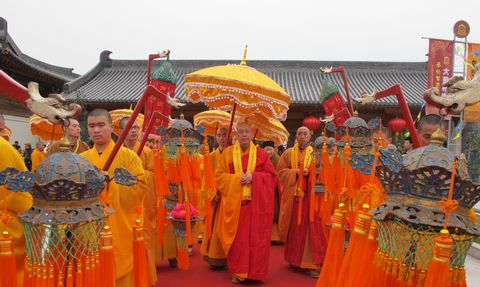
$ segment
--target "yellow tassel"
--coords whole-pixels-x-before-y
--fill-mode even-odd
[[[17,286],[16,273],[16,263],[13,244],[13,238],[8,231],[3,231],[0,240],[0,269],[2,274],[0,277],[0,286],[9,286],[15,287]]]
[[[100,273],[102,278],[101,283],[102,281],[102,286],[107,287],[115,287],[115,264],[113,251],[112,240],[112,233],[109,226],[105,226],[103,231],[101,234],[101,240],[100,263]]]
[[[139,219],[137,219],[133,228],[134,232],[133,252],[134,260],[134,287],[149,287],[149,278],[148,269],[147,256],[144,239],[143,228]]]
[[[321,273],[317,282],[316,287],[326,287],[335,286],[336,281],[342,262],[344,254],[345,232],[345,222],[347,213],[344,208],[344,204],[343,203],[339,205],[339,208],[335,210],[334,215],[332,227],[327,247],[324,263],[321,270]]]

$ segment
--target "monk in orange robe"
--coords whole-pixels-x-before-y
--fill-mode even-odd
[[[222,269],[227,266],[226,256],[221,245],[217,230],[219,215],[219,210],[221,202],[221,195],[217,190],[216,194],[209,196],[209,200],[211,200],[213,212],[212,217],[212,228],[209,238],[204,237],[202,243],[200,252],[202,254],[212,270]],[[211,160],[213,167],[213,171],[216,171],[220,157],[227,145],[228,129],[224,127],[218,129],[215,138],[219,146],[211,154]]]
[[[285,250],[285,260],[294,268],[299,268],[307,270],[312,277],[318,277],[320,267],[323,263],[326,251],[326,241],[322,229],[322,223],[320,218],[318,212],[314,213],[313,221],[310,220],[310,199],[310,193],[312,192],[309,177],[309,171],[310,165],[313,164],[313,149],[309,144],[311,137],[309,129],[305,127],[300,127],[296,133],[296,143],[293,148],[289,148],[281,155],[277,169],[282,190],[282,196],[280,209],[279,226],[280,239],[286,243]]]
[[[22,225],[18,216],[18,214],[25,212],[32,206],[33,200],[31,194],[27,192],[14,192],[7,189],[3,186],[0,186],[0,213],[4,213],[4,209],[6,206],[6,212],[9,217],[9,219],[7,223],[0,221],[0,232],[7,231],[13,236],[14,252],[16,256],[17,280],[17,286],[22,286],[24,265],[24,261],[26,249],[24,234]],[[2,137],[0,137],[0,171],[10,167],[22,171],[26,171],[27,169],[23,160],[18,151],[6,140]]]
[[[44,143],[39,141],[39,142],[36,143],[36,147],[32,153],[31,155],[31,159],[32,165],[31,172],[35,172],[35,171],[41,162],[45,159],[46,155],[44,151],[45,146]]]
[[[79,154],[89,149],[89,146],[84,142],[79,139],[80,135],[81,129],[79,122],[75,118],[70,118],[65,121],[64,125],[62,126],[64,135],[64,138],[66,138],[70,144],[70,150],[71,152]],[[47,155],[60,151],[59,150],[61,140],[60,141],[56,141],[49,145],[48,148]]]
[[[234,274],[231,282],[240,283],[248,279],[263,280],[267,277],[269,258],[271,233],[272,227],[274,203],[274,190],[277,180],[276,171],[264,150],[255,146],[252,141],[253,137],[252,129],[246,122],[237,124],[237,142],[224,150],[218,162],[216,173],[216,181],[217,187],[222,196],[218,222],[217,232],[224,251],[227,256],[228,270]]]
[[[151,286],[155,286],[157,280],[155,250],[157,239],[157,228],[156,207],[157,201],[154,177],[154,155],[152,150],[148,147],[144,146],[140,157],[145,174],[147,188],[145,193],[143,202],[144,210],[144,218],[143,222],[144,232],[144,238],[147,254],[149,273],[149,281]],[[140,146],[139,140],[141,127],[138,121],[133,123],[133,124],[124,141],[124,146],[138,154],[138,150]],[[125,117],[119,121],[120,132],[121,134],[130,117]]]
[[[119,167],[125,168],[132,174],[138,177],[138,182],[133,186],[122,186],[118,185],[113,181],[109,183],[108,198],[108,205],[116,211],[108,218],[108,224],[111,228],[112,232],[112,239],[115,259],[116,279],[116,287],[129,287],[134,286],[133,269],[133,227],[136,219],[143,219],[143,198],[146,187],[145,182],[145,173],[143,168],[141,159],[131,150],[122,146],[118,152],[107,173],[112,177],[115,169]],[[88,131],[90,137],[94,143],[93,148],[81,154],[91,161],[96,167],[103,168],[115,145],[111,137],[113,129],[112,124],[112,120],[108,111],[101,109],[97,109],[90,112],[87,119]]]

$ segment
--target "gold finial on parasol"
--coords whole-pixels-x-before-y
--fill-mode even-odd
[[[246,58],[247,54],[248,46],[247,44],[244,49],[243,59],[242,60],[240,64],[242,65],[246,65]]]

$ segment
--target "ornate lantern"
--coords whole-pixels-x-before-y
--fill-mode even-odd
[[[397,133],[401,132],[402,131],[406,128],[406,121],[402,118],[400,118],[396,117],[388,122],[388,126],[391,131]]]
[[[319,129],[321,125],[321,122],[319,118],[314,116],[309,116],[305,118],[304,119],[302,123],[303,125],[304,126],[308,128],[313,131]]]

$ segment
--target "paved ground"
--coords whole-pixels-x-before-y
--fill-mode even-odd
[[[468,255],[466,259],[466,263],[467,281],[468,287],[480,287],[480,260]]]

